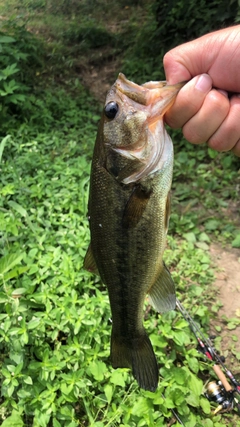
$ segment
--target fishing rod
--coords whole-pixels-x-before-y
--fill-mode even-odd
[[[185,425],[181,419],[176,411],[176,409],[175,411],[172,407],[171,410],[171,411],[174,417],[178,423],[185,427]],[[165,397],[164,394],[162,394],[162,397],[165,401]]]
[[[176,302],[176,306],[189,325],[197,340],[198,344],[198,350],[208,358],[211,362],[217,362],[213,365],[213,369],[219,380],[220,384],[214,382],[210,382],[207,387],[206,396],[209,400],[213,400],[219,404],[218,408],[213,412],[216,413],[232,410],[235,406],[240,413],[240,383],[234,376],[230,370],[224,365],[225,358],[217,353],[210,339],[205,337],[200,329],[188,312],[178,300]],[[239,396],[236,398],[236,392]]]
[[[232,410],[236,407],[239,413],[240,413],[240,382],[236,379],[231,371],[224,365],[225,358],[217,353],[210,338],[204,336],[201,330],[189,313],[180,302],[177,298],[176,303],[176,307],[189,325],[197,340],[198,344],[197,350],[203,354],[206,358],[212,362],[216,362],[213,366],[214,371],[219,380],[219,383],[212,381],[208,383],[205,395],[208,400],[218,403],[218,406],[214,412],[214,414],[222,412],[228,412]],[[177,422],[183,426],[185,426],[175,409],[170,409]],[[239,397],[236,399],[235,393],[237,393]],[[164,395],[161,396],[165,399]]]

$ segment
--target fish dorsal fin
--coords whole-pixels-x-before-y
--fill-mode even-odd
[[[149,291],[148,290],[150,303],[157,311],[161,313],[169,311],[175,309],[176,303],[175,286],[172,278],[169,271],[163,262],[163,267],[156,281]]]
[[[97,275],[99,275],[99,273],[94,257],[92,252],[91,243],[90,244],[87,251],[84,259],[84,263],[83,267],[88,271]]]
[[[150,191],[146,191],[139,185],[134,188],[134,189],[126,205],[123,213],[122,224],[124,228],[132,228],[136,226],[140,220],[147,206],[151,193]]]

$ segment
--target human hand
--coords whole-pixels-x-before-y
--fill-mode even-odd
[[[208,34],[191,42],[179,46],[168,52],[164,58],[164,65],[167,81],[171,84],[191,79],[180,91],[172,108],[166,113],[165,118],[167,124],[174,128],[182,127],[183,134],[188,141],[197,144],[207,141],[210,147],[219,151],[226,151],[231,150],[240,157],[240,25]],[[230,99],[227,92],[232,92]]]

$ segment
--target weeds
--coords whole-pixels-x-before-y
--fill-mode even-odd
[[[160,367],[159,387],[156,394],[140,390],[127,369],[112,370],[109,359],[109,348],[111,324],[107,291],[98,278],[83,270],[83,260],[89,241],[87,207],[90,160],[99,118],[99,107],[77,79],[69,78],[60,84],[43,77],[45,72],[30,91],[20,88],[21,84],[29,84],[29,79],[19,80],[19,88],[14,91],[26,97],[32,108],[23,114],[21,108],[2,130],[3,135],[0,145],[0,170],[1,174],[0,207],[0,343],[1,384],[0,414],[2,426],[65,427],[89,426],[100,427],[164,426],[173,421],[171,409],[176,409],[187,427],[207,427],[240,426],[233,414],[212,416],[211,406],[203,394],[205,381],[210,376],[208,367],[196,350],[196,345],[186,323],[176,311],[160,316],[145,303],[145,326],[150,336]],[[239,183],[238,164],[232,155],[218,155],[211,150],[186,145],[177,133],[173,133],[176,154],[173,187],[173,208],[168,245],[165,258],[175,280],[179,298],[197,321],[207,328],[209,324],[211,303],[216,313],[218,308],[212,283],[214,276],[208,250],[210,242],[215,238],[237,245],[239,241],[236,220],[228,216],[228,205],[239,199]],[[231,331],[238,324],[239,318],[228,319],[228,327]],[[21,76],[20,70],[5,79],[5,84]],[[40,1],[34,6],[44,8],[45,2]],[[16,60],[16,67],[25,66],[25,57],[22,64]],[[16,47],[13,41],[9,41],[10,51]],[[28,8],[34,8],[33,2],[28,1]],[[35,45],[35,38],[28,43]]]

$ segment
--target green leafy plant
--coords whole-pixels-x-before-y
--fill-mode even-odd
[[[0,373],[1,382],[0,422],[3,427],[17,426],[34,427],[137,427],[162,427],[173,422],[172,408],[177,412],[187,427],[239,427],[239,421],[234,413],[213,416],[213,406],[204,396],[204,383],[214,376],[211,368],[196,350],[196,342],[187,324],[176,310],[160,316],[146,303],[144,310],[144,322],[154,347],[160,368],[159,386],[155,394],[140,390],[127,369],[112,370],[109,358],[111,316],[107,292],[100,280],[83,269],[83,261],[89,242],[87,208],[90,162],[99,116],[100,107],[76,77],[54,75],[55,68],[51,75],[31,86],[31,93],[23,88],[13,90],[13,94],[22,93],[31,106],[30,114],[21,113],[23,105],[5,104],[6,111],[15,111],[2,132],[5,136],[0,143],[1,186],[0,191]],[[212,288],[214,272],[209,253],[209,246],[213,239],[231,243],[237,239],[237,223],[226,214],[226,205],[239,199],[239,165],[232,155],[220,155],[206,148],[188,146],[179,133],[173,132],[175,159],[173,187],[173,208],[165,260],[171,270],[177,289],[177,296],[199,324],[207,330],[210,321],[218,311],[219,305],[216,301],[216,290]],[[10,20],[10,30],[1,35],[16,40],[8,43],[13,62],[19,70],[0,82],[0,86],[13,80],[28,87],[29,74],[21,78],[21,73],[35,51],[35,39],[23,32],[23,39],[11,29],[13,24]],[[238,325],[240,320],[236,317],[226,320],[230,332]],[[140,82],[152,73],[154,60],[146,66]],[[80,35],[86,37],[90,48],[94,46],[90,33],[86,36],[86,28],[81,27]],[[18,59],[16,52],[22,51],[24,44],[28,50],[23,60]],[[132,69],[138,66],[136,59],[127,58]],[[10,64],[4,44],[5,54],[3,70]],[[33,1],[25,2],[29,10],[34,8]],[[232,353],[239,360],[239,353],[233,348]],[[122,45],[130,45],[127,35]],[[46,5],[39,1],[39,9],[44,9]],[[49,70],[46,56],[44,66]],[[50,10],[55,2],[49,2]],[[90,5],[83,3],[84,7],[89,9]]]
[[[143,25],[135,35],[135,43],[131,44],[126,51],[123,64],[123,71],[131,78],[141,78],[145,81],[152,79],[157,80],[164,79],[164,72],[162,62],[162,58],[167,51],[176,46],[212,31],[235,24],[239,19],[239,4],[237,0],[226,1],[214,0],[210,2],[206,0],[192,0],[188,2],[184,1],[172,0],[164,3],[160,0],[156,0],[148,3],[148,14]]]
[[[0,38],[0,65],[1,69],[0,78],[0,91],[1,127],[2,131],[8,127],[8,123],[12,121],[13,117],[16,117],[31,109],[31,103],[29,97],[29,92],[32,88],[36,77],[35,73],[40,69],[42,63],[41,42],[26,30],[25,26],[18,24],[16,20],[12,19],[3,22],[1,25]]]

